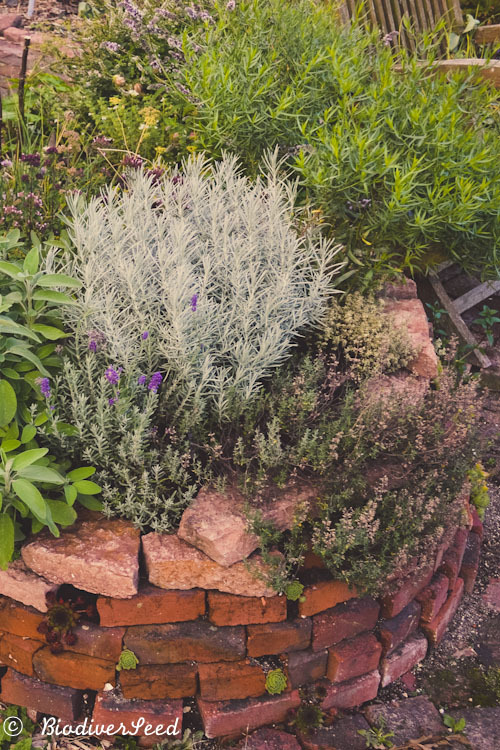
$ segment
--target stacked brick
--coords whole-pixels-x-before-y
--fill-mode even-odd
[[[171,723],[176,717],[182,725],[183,699],[195,697],[207,737],[235,735],[249,729],[284,720],[289,710],[300,705],[299,687],[313,682],[325,686],[323,708],[352,708],[376,697],[378,690],[405,674],[424,658],[429,647],[439,643],[466,590],[471,591],[477,572],[482,527],[477,515],[470,513],[469,528],[457,528],[440,547],[434,565],[413,570],[378,601],[332,579],[308,586],[298,607],[279,596],[243,596],[212,590],[165,590],[144,582],[132,598],[96,597],[100,624],[82,623],[75,628],[76,642],[54,655],[38,629],[45,616],[40,605],[40,581],[33,577],[33,605],[28,607],[29,584],[22,589],[23,604],[16,600],[14,591],[0,598],[0,640],[1,700],[76,722],[86,710],[95,723],[126,722],[133,717],[152,717],[153,723]],[[274,697],[266,692],[264,671],[258,659],[269,655],[279,659],[288,681],[286,691]],[[140,660],[136,670],[115,670],[123,648],[132,650]]]

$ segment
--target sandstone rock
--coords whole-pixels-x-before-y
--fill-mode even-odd
[[[242,561],[227,567],[218,564],[202,552],[186,543],[174,534],[169,535],[152,532],[142,538],[144,554],[149,580],[152,584],[165,589],[190,589],[198,587],[206,589],[215,589],[229,593],[255,597],[273,596],[277,593],[249,571]],[[254,553],[249,560],[251,566],[265,576],[267,569],[259,554]]]
[[[19,559],[10,563],[6,571],[0,569],[0,594],[9,597],[26,605],[33,607],[41,612],[47,612],[46,594],[50,592],[56,592],[59,587],[52,582],[36,574],[29,570],[21,559]]]
[[[259,545],[259,538],[248,531],[248,520],[244,513],[245,499],[238,489],[231,487],[222,493],[210,488],[203,488],[198,494],[189,508],[184,511],[178,531],[179,538],[200,550],[222,566],[229,566],[248,557]],[[260,510],[264,519],[282,531],[291,528],[297,508],[309,503],[317,498],[318,490],[308,485],[301,486],[289,484],[284,490],[276,490],[274,497],[267,500]]]
[[[429,326],[423,305],[419,299],[399,299],[397,300],[386,300],[384,312],[392,317],[394,328],[405,329],[408,333],[409,339],[416,352],[416,356],[408,365],[408,369],[416,375],[432,379],[438,375],[438,359],[433,345],[429,335]]]
[[[22,556],[26,565],[40,575],[55,583],[68,583],[86,591],[116,598],[128,598],[137,593],[139,570],[138,556],[141,533],[128,522],[120,520],[107,520],[100,517],[78,521],[74,525],[62,531],[58,539],[44,532],[22,548]]]
[[[439,712],[427,697],[421,696],[416,697],[390,703],[376,704],[369,706],[364,712],[371,726],[380,726],[381,719],[385,720],[387,731],[392,731],[395,735],[390,739],[398,746],[416,739],[424,735],[437,735],[443,733],[443,724]]]
[[[464,717],[466,724],[464,733],[473,746],[474,750],[497,750],[500,746],[500,706],[493,707],[482,707],[461,709],[454,711],[450,711],[450,713],[456,721]]]
[[[483,600],[486,606],[493,611],[500,612],[500,578],[491,578],[488,583],[487,589],[483,595]]]
[[[4,33],[5,29],[21,27],[23,19],[21,15],[13,13],[9,13],[0,15],[0,34]]]

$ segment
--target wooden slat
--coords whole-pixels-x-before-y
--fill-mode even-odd
[[[488,368],[492,365],[490,359],[482,352],[478,348],[478,342],[464,322],[454,306],[453,302],[448,295],[437,275],[432,273],[427,277],[432,289],[440,304],[446,311],[448,315],[448,319],[456,333],[463,343],[467,344],[473,348],[473,354],[481,368]]]
[[[490,81],[498,88],[500,88],[500,61],[492,60],[489,62],[482,58],[466,58],[462,59],[454,59],[438,61],[435,68],[443,72],[470,71],[477,68],[483,78]]]
[[[480,44],[486,44],[496,42],[500,42],[500,24],[495,24],[493,25],[488,25],[480,27],[476,30],[474,37],[474,41]]]
[[[458,313],[460,314],[473,307],[497,292],[500,292],[500,280],[496,281],[487,281],[461,296],[453,301],[454,306]]]

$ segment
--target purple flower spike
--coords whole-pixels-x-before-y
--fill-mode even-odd
[[[162,380],[162,376],[160,372],[155,372],[151,377],[148,387],[149,390],[155,393],[157,393],[158,389],[161,384]]]
[[[147,340],[149,336],[149,332],[148,331],[144,331],[141,336],[142,340]]]
[[[119,381],[120,377],[120,373],[123,369],[119,367],[118,371],[111,367],[108,367],[104,374],[109,383],[113,385],[117,385]]]
[[[109,405],[113,405],[116,404],[117,399],[115,398],[109,398],[108,401]]]
[[[140,375],[138,378],[138,384],[142,386],[145,385],[146,381],[146,375]]]
[[[191,301],[191,310],[194,312],[196,312],[197,308],[198,298],[198,293],[196,293],[192,296]]]
[[[35,380],[38,385],[39,385],[42,395],[46,397],[46,398],[50,398],[51,394],[50,382],[48,378],[39,378]]]

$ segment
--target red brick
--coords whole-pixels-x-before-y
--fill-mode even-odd
[[[313,635],[312,646],[313,650],[320,650],[333,645],[347,638],[351,638],[362,632],[373,629],[378,619],[380,608],[377,602],[370,598],[355,599],[338,605],[313,617]]]
[[[382,643],[384,655],[388,655],[412,634],[417,628],[419,622],[421,607],[417,602],[413,601],[394,618],[382,622],[379,627],[379,636]]]
[[[342,683],[333,684],[328,682],[322,683],[327,693],[321,705],[323,709],[336,708],[346,709],[355,707],[375,698],[377,694],[380,681],[380,673],[376,670],[372,672]]]
[[[115,663],[75,653],[65,652],[54,654],[47,648],[42,648],[33,656],[33,664],[35,673],[38,678],[46,682],[80,689],[101,690],[106,683],[114,684],[115,678]]]
[[[438,572],[434,577],[429,585],[418,594],[416,598],[421,605],[421,620],[424,622],[430,622],[437,614],[447,599],[449,587],[449,579],[444,575]]]
[[[242,699],[261,696],[266,692],[264,670],[258,665],[252,665],[248,660],[238,662],[224,662],[199,665],[200,695],[203,700],[212,701],[219,701],[237,699]]]
[[[472,593],[477,576],[479,567],[480,554],[481,548],[481,538],[475,533],[471,532],[468,537],[467,543],[464,554],[460,571],[460,576],[464,581],[464,588],[466,593]]]
[[[433,574],[433,566],[428,566],[415,572],[402,581],[397,591],[391,594],[387,594],[383,596],[381,601],[382,607],[381,616],[385,618],[392,618],[399,614],[415,597],[417,593],[427,586],[431,579]]]
[[[34,653],[44,645],[39,641],[21,637],[7,633],[0,633],[0,665],[11,667],[17,671],[29,676],[34,676],[32,660]]]
[[[124,697],[128,699],[142,699],[147,700],[174,699],[196,695],[197,689],[197,667],[191,663],[172,665],[163,665],[139,666],[131,670],[120,670],[120,682]]]
[[[290,653],[288,659],[288,671],[289,681],[292,688],[296,688],[305,684],[317,681],[325,676],[328,658],[328,653],[326,649],[322,651],[315,651],[308,650]]]
[[[208,602],[209,620],[216,625],[223,626],[268,623],[273,623],[286,620],[287,614],[287,601],[285,596],[263,597],[246,597],[211,590],[208,594]]]
[[[329,649],[329,655],[327,669],[327,676],[330,681],[336,683],[343,682],[373,671],[377,669],[382,651],[382,645],[373,634],[362,634],[352,639],[344,641]]]
[[[3,702],[33,709],[39,712],[71,721],[76,719],[81,712],[83,692],[75,689],[48,684],[20,674],[10,668],[2,679],[0,697]]]
[[[77,639],[75,644],[71,645],[64,644],[64,651],[68,651],[89,656],[95,657],[116,663],[118,662],[123,646],[123,638],[125,634],[125,628],[103,628],[91,623],[84,623],[73,628],[73,632]]]
[[[135,653],[141,664],[158,664],[183,662],[191,660],[203,663],[222,661],[238,661],[246,656],[246,646],[245,629],[241,626],[219,628],[203,620],[178,624],[146,626],[133,626],[128,628],[124,640],[125,646]]]
[[[456,533],[458,529],[458,526],[451,526],[446,529],[441,538],[441,540],[437,548],[434,567],[434,572],[438,569],[441,564],[444,555],[449,548],[452,544]]]
[[[2,630],[21,637],[27,637],[36,640],[44,641],[44,636],[38,632],[38,627],[44,619],[43,615],[32,607],[27,607],[14,600],[2,597],[0,600],[0,626]]]
[[[463,595],[464,583],[463,579],[458,578],[452,591],[446,602],[441,609],[436,617],[430,622],[421,624],[422,629],[425,633],[431,645],[437,645],[441,640],[459,605]]]
[[[382,659],[380,669],[382,677],[381,686],[384,687],[391,683],[409,671],[418,663],[424,659],[426,655],[428,646],[426,638],[422,634],[417,634],[409,639],[387,657]]]
[[[113,725],[117,728],[123,723],[124,731],[119,734],[135,733],[136,728],[138,735],[148,735],[155,738],[156,743],[173,736],[178,738],[182,737],[183,700],[175,700],[169,701],[125,700],[114,691],[100,692],[96,699],[92,717],[92,724]],[[174,734],[166,732],[168,727],[174,728],[178,731]],[[136,725],[143,719],[144,721],[141,726]]]
[[[479,536],[482,541],[484,533],[483,523],[479,517],[477,509],[473,506],[471,506],[471,510],[473,522],[471,531]]]
[[[282,722],[290,710],[298,707],[301,701],[298,689],[275,696],[265,696],[258,698],[250,698],[243,700],[238,700],[211,702],[198,698],[198,705],[206,736],[212,738],[228,735],[234,736],[268,724]]]
[[[313,615],[322,612],[350,599],[356,597],[357,593],[355,587],[349,587],[346,583],[339,581],[322,581],[310,586],[306,587],[303,592],[304,601],[299,601],[299,614],[305,616]]]
[[[468,531],[464,528],[459,528],[456,533],[452,546],[447,551],[444,555],[442,563],[439,569],[440,572],[447,576],[449,580],[450,590],[453,588],[458,577],[462,563],[468,536]]]
[[[116,599],[109,597],[97,597],[97,609],[100,616],[100,625],[107,627],[134,625],[171,623],[194,620],[205,614],[205,593],[202,589],[182,590],[166,590],[149,585],[140,589],[139,593],[129,599]]]
[[[292,621],[265,625],[249,625],[247,629],[248,636],[247,643],[248,655],[254,657],[306,649],[310,645],[312,624],[310,618],[301,618]]]

